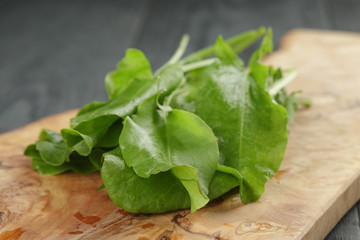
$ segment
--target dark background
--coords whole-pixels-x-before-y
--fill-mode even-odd
[[[183,0],[174,1],[166,0],[140,1],[102,1],[98,0],[76,1],[36,1],[0,0],[0,133],[11,130],[48,115],[79,107],[94,100],[107,100],[103,80],[106,73],[114,69],[117,63],[123,56],[126,48],[133,47],[143,50],[155,70],[170,57],[177,46],[182,34],[187,33],[191,36],[188,52],[213,44],[219,34],[226,38],[241,32],[261,26],[272,26],[274,34],[275,47],[278,47],[280,37],[293,28],[313,28],[360,32],[360,0],[301,0],[209,1]],[[360,203],[359,201],[326,238],[327,240],[344,239],[360,239],[359,215]],[[250,56],[250,50],[241,55],[246,59]]]

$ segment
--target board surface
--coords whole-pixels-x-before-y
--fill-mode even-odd
[[[259,201],[243,206],[237,193],[229,193],[221,200],[213,202],[206,207],[193,214],[186,210],[162,214],[145,215],[128,213],[114,205],[104,191],[98,192],[94,191],[102,184],[99,174],[83,175],[68,173],[55,176],[41,176],[31,169],[31,159],[21,155],[28,144],[36,140],[40,130],[44,128],[55,130],[68,126],[70,118],[77,112],[71,111],[48,117],[11,132],[0,135],[0,239],[135,239],[139,240],[160,239],[322,239],[360,197],[360,70],[358,66],[360,53],[360,35],[335,32],[324,32],[305,30],[297,30],[289,33],[283,38],[280,50],[268,57],[265,62],[277,66],[297,68],[299,72],[298,78],[288,87],[292,90],[303,90],[303,95],[313,99],[313,107],[299,111],[291,128],[286,155],[279,172],[266,186],[265,192]]]

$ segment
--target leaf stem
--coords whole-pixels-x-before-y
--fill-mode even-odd
[[[169,96],[165,98],[164,103],[163,105],[167,107],[170,107],[170,103],[172,99],[179,91],[179,89],[185,85],[187,81],[185,77],[183,77],[178,85],[175,89]]]
[[[212,64],[216,61],[216,58],[209,58],[204,60],[195,62],[188,64],[182,66],[184,72],[186,72],[201,68],[206,67]]]
[[[166,119],[168,112],[172,111],[172,108],[169,106],[165,106],[160,104],[159,102],[159,98],[160,94],[158,94],[156,98],[156,103],[157,107],[161,110],[163,121],[164,119],[165,125],[167,121]]]
[[[167,66],[175,63],[180,60],[184,53],[187,47],[189,40],[189,36],[188,34],[184,34],[181,39],[181,40],[177,49],[170,59],[161,67],[155,72],[155,76],[159,74],[163,68]]]
[[[287,74],[285,74],[285,76],[273,84],[268,91],[271,97],[273,97],[283,88],[288,84],[295,79],[298,74],[299,73],[295,70],[289,70]]]
[[[186,49],[189,42],[189,35],[187,34],[185,34],[183,35],[178,48],[171,58],[170,59],[165,65],[168,65],[173,64],[180,60],[184,53]]]
[[[233,49],[237,54],[249,46],[262,36],[266,31],[267,30],[263,27],[258,28],[260,29],[255,30],[251,30],[238,35],[228,39],[226,41]],[[209,57],[213,55],[215,51],[215,46],[213,45],[197,51],[189,55],[180,61],[184,63],[188,63],[199,60]]]

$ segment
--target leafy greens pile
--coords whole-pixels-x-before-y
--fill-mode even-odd
[[[84,106],[70,122],[70,128],[61,130],[61,135],[49,130],[42,130],[37,142],[28,146],[24,154],[33,158],[32,165],[39,174],[59,174],[68,170],[80,173],[90,173],[100,171],[104,185],[110,197],[115,204],[130,212],[157,213],[190,207],[193,212],[232,189],[238,186],[242,202],[249,203],[259,199],[264,191],[264,185],[277,171],[283,158],[287,142],[288,124],[293,118],[299,103],[304,103],[304,99],[297,98],[294,93],[288,94],[284,88],[296,75],[295,71],[278,69],[263,65],[260,61],[264,56],[272,51],[272,29],[259,28],[258,30],[249,31],[225,41],[219,36],[215,45],[201,50],[181,59],[188,42],[188,36],[184,36],[177,51],[165,65],[153,74],[149,62],[141,51],[134,49],[127,49],[125,57],[117,64],[117,69],[106,76],[105,83],[109,98],[107,102],[94,102]],[[252,55],[247,68],[237,54],[262,37],[264,36],[259,48]]]

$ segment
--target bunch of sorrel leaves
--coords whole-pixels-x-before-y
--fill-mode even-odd
[[[49,130],[42,131],[37,142],[28,146],[24,154],[33,158],[32,167],[41,174],[58,174],[69,170],[84,174],[99,171],[108,194],[115,204],[130,212],[157,213],[190,207],[193,212],[237,186],[243,203],[249,203],[259,199],[264,191],[264,185],[278,170],[287,145],[288,125],[293,118],[299,103],[306,104],[306,99],[296,97],[294,93],[288,94],[284,88],[296,75],[296,71],[277,69],[262,64],[261,59],[272,50],[272,30],[261,27],[257,30],[249,31],[224,41],[220,35],[214,45],[191,54],[182,58],[188,42],[188,35],[183,37],[177,50],[168,62],[153,74],[149,62],[141,51],[134,49],[128,49],[124,58],[117,64],[117,69],[106,76],[105,83],[109,99],[105,102],[93,102],[83,107],[70,122],[70,128],[61,130],[61,135]],[[237,54],[264,36],[258,49],[252,54],[247,67]]]

